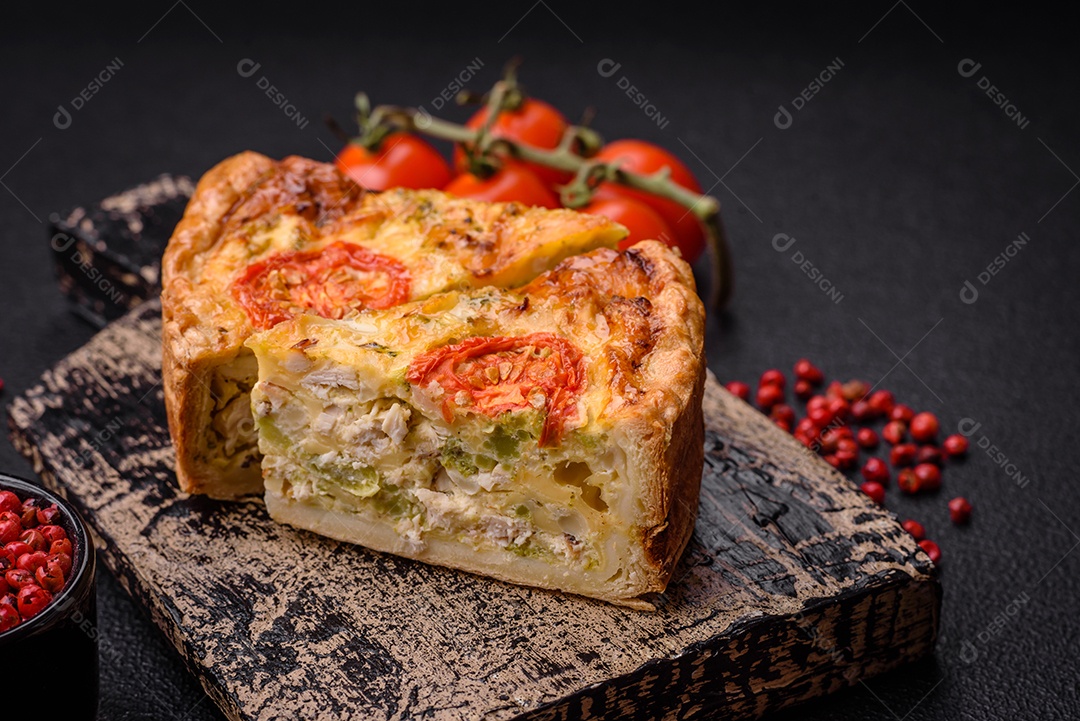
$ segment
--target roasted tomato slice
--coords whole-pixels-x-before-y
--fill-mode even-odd
[[[398,261],[358,245],[338,241],[317,250],[279,253],[251,265],[233,282],[232,291],[234,297],[246,311],[254,326],[265,330],[308,309],[326,318],[341,318],[348,312],[365,308],[385,309],[407,301],[410,290],[410,279],[406,268]]]
[[[415,386],[426,388],[434,381],[443,392],[442,411],[447,422],[453,422],[455,409],[478,412],[492,418],[509,411],[528,408],[545,409],[545,417],[539,441],[540,446],[558,443],[566,422],[576,411],[575,403],[585,385],[585,369],[583,355],[568,339],[549,333],[535,333],[517,337],[472,337],[460,343],[430,350],[420,355],[410,364],[406,379]]]

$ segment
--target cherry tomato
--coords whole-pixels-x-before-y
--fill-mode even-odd
[[[394,132],[387,136],[375,152],[352,143],[347,144],[339,154],[336,160],[337,167],[363,188],[379,191],[394,187],[418,189],[429,188],[442,189],[450,181],[452,174],[448,163],[438,151],[423,139],[405,132]]]
[[[586,213],[604,216],[625,226],[629,231],[629,236],[620,242],[619,249],[625,249],[643,240],[654,239],[674,246],[675,235],[670,226],[656,211],[644,203],[628,197],[613,197],[609,199],[594,200],[581,210]]]
[[[514,410],[543,407],[546,413],[539,441],[540,446],[558,442],[567,419],[576,412],[576,401],[583,388],[586,378],[583,356],[579,349],[565,338],[547,332],[514,337],[474,337],[457,344],[435,348],[417,356],[410,365],[406,379],[418,388],[426,388],[434,381],[442,390],[442,410],[446,422],[453,422],[455,409],[476,412],[492,417]]]
[[[521,142],[538,148],[552,149],[558,146],[568,126],[566,119],[559,111],[544,101],[529,98],[516,110],[501,112],[491,130],[493,136]],[[572,177],[571,173],[535,164],[525,164],[548,186],[566,182]],[[465,125],[474,130],[481,128],[489,115],[485,106],[475,113]],[[459,172],[465,173],[468,169],[466,152],[458,145],[454,152],[454,163]]]
[[[603,183],[593,197],[600,200],[616,197],[631,197],[648,205],[656,211],[675,232],[675,239],[670,244],[677,245],[681,250],[684,258],[692,262],[700,256],[705,244],[704,229],[697,217],[684,206],[674,201],[612,183]],[[701,193],[701,187],[693,175],[681,161],[663,148],[643,141],[626,139],[609,143],[601,149],[595,158],[608,162],[619,161],[621,169],[641,174],[651,174],[665,167],[670,168],[670,177],[673,182],[693,192]]]
[[[517,201],[527,205],[554,209],[560,207],[556,197],[532,171],[520,164],[508,163],[488,179],[481,179],[470,173],[459,175],[444,188],[445,192],[461,197],[493,202],[502,202]]]
[[[407,300],[410,292],[410,279],[406,268],[398,261],[354,244],[337,241],[321,249],[307,251],[278,253],[247,267],[232,285],[233,298],[246,310],[253,325],[261,329],[269,328],[308,309],[328,318],[341,318],[348,311],[365,307],[380,309],[392,307]]]

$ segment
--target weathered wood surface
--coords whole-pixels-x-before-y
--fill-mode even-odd
[[[62,216],[50,216],[50,243],[60,288],[68,297],[77,313],[99,327],[123,315],[143,301],[157,297],[160,293],[160,266],[162,254],[194,190],[194,183],[188,177],[163,174],[153,180],[115,194],[91,205],[73,208]]]
[[[836,690],[931,652],[936,638],[941,591],[931,565],[891,515],[869,502],[853,485],[711,379],[706,392],[706,461],[699,518],[692,543],[656,613],[635,611],[576,597],[518,587],[365,550],[278,525],[269,519],[261,502],[221,503],[177,492],[160,385],[159,304],[145,303],[50,371],[9,409],[12,437],[49,484],[80,507],[103,541],[102,558],[133,596],[143,602],[224,712],[233,719],[328,718],[547,719],[649,717],[749,718]]]

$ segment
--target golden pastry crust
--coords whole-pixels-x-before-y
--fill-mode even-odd
[[[242,417],[241,405],[254,379],[254,364],[243,342],[255,330],[306,310],[298,292],[285,301],[272,294],[291,293],[286,270],[274,275],[274,259],[314,257],[335,247],[369,251],[382,261],[401,268],[400,300],[417,299],[452,288],[521,285],[567,256],[604,246],[612,247],[626,234],[623,227],[596,216],[526,207],[513,203],[486,203],[454,198],[437,191],[394,190],[367,194],[331,165],[296,157],[278,161],[247,151],[222,162],[201,179],[163,257],[163,373],[169,424],[175,450],[178,481],[184,491],[228,498],[262,491],[251,416]],[[360,301],[334,304],[343,292],[337,287],[319,297],[320,288],[307,284],[304,298],[316,297],[316,310],[341,316],[364,305]],[[253,292],[255,304],[243,295],[247,275],[259,266],[268,268]],[[350,291],[364,282],[345,278]]]
[[[648,594],[663,592],[692,533],[696,515],[703,459],[704,313],[689,266],[662,243],[647,240],[622,253],[604,249],[568,259],[525,286],[514,290],[449,293],[383,311],[365,311],[351,320],[337,321],[307,316],[288,321],[247,341],[259,358],[260,382],[254,393],[256,416],[274,427],[267,442],[267,505],[274,519],[369,547],[520,583],[573,592],[639,608],[650,608]],[[603,454],[624,453],[614,484],[601,488],[602,508],[594,517],[600,529],[622,523],[634,535],[615,580],[607,580],[610,567],[591,580],[572,573],[542,573],[542,562],[508,557],[487,546],[463,553],[455,541],[436,536],[429,543],[409,543],[338,506],[312,507],[310,489],[296,491],[303,464],[290,456],[315,424],[281,436],[277,414],[342,417],[307,393],[313,380],[303,374],[342,379],[348,389],[360,378],[359,396],[404,403],[414,420],[419,412],[441,437],[466,439],[465,424],[490,422],[470,411],[444,416],[438,405],[450,396],[413,369],[434,351],[480,338],[535,337],[539,333],[565,339],[580,349],[586,379],[569,420],[564,439],[541,451],[570,464],[595,461],[591,473],[601,467]],[[312,435],[319,453],[334,452],[334,441]],[[517,486],[535,494],[542,479],[530,475]],[[507,375],[489,366],[492,382]],[[338,392],[331,388],[317,397],[329,400]],[[418,498],[431,498],[431,492],[422,489]],[[518,457],[511,465],[531,465]]]
[[[254,152],[244,152],[217,165],[201,178],[183,217],[173,233],[162,260],[163,354],[163,386],[169,427],[176,456],[176,471],[182,490],[201,494],[215,489],[217,497],[231,497],[260,491],[261,475],[257,468],[233,480],[196,459],[200,436],[211,402],[208,377],[210,369],[233,360],[242,350],[242,342],[251,331],[245,318],[237,318],[220,298],[199,289],[199,268],[204,258],[220,240],[221,220],[259,178],[272,170],[275,161]],[[204,321],[209,318],[221,318],[216,327],[209,327]]]
[[[561,295],[580,307],[582,299],[583,287],[608,300],[608,308],[615,307],[628,332],[613,347],[608,361],[617,369],[612,379],[624,374],[627,378],[621,389],[613,388],[612,402],[604,412],[618,433],[616,442],[634,459],[628,466],[641,470],[638,482],[646,514],[642,528],[647,573],[636,587],[627,590],[632,597],[663,591],[693,532],[697,512],[704,452],[704,426],[701,406],[706,372],[704,357],[704,311],[690,267],[658,241],[644,241],[621,253],[604,250],[569,260],[523,290],[539,287],[563,288]],[[589,265],[594,258],[605,259],[603,264]],[[587,278],[572,278],[575,273],[585,273]],[[609,326],[614,314],[608,313]]]

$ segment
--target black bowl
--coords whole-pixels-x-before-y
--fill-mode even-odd
[[[5,718],[34,718],[28,714],[60,702],[65,718],[90,719],[95,718],[98,698],[98,639],[95,584],[96,562],[92,539],[85,523],[76,511],[60,497],[27,481],[0,473],[0,489],[14,492],[20,499],[35,498],[43,505],[55,504],[62,512],[58,524],[65,529],[73,546],[72,570],[63,589],[41,613],[0,634],[0,653],[20,670],[18,686],[20,693],[7,695],[2,704]]]

